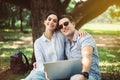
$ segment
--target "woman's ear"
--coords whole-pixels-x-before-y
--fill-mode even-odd
[[[75,22],[72,22],[72,23],[75,28]]]
[[[44,20],[43,22],[44,26],[46,24],[46,20]]]

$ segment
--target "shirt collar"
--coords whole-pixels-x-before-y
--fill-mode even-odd
[[[42,37],[42,40],[46,42],[49,41],[50,41],[47,37],[46,39],[44,32],[41,37]],[[52,38],[53,40],[55,36],[56,36],[54,31]]]
[[[75,30],[73,38],[73,42],[76,42],[78,38],[79,34],[78,36],[78,32],[79,31]]]
[[[76,42],[79,35],[78,36],[78,32],[79,31],[75,30],[73,38],[73,42]],[[69,42],[68,38],[67,40],[66,38],[66,42]]]

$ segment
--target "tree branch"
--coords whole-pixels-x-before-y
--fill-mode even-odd
[[[116,3],[115,0],[98,0],[100,1],[92,0],[88,0],[87,2],[83,3],[77,3],[76,6],[71,13],[75,19],[77,24],[77,28],[76,26],[77,30],[79,28],[84,24],[96,17],[105,11],[106,11],[107,8],[112,5]]]
[[[67,8],[71,0],[65,0],[62,5],[65,9]]]
[[[17,6],[21,6],[19,7],[25,8],[30,10],[30,4],[31,0],[0,0],[2,2],[4,2],[16,5]]]

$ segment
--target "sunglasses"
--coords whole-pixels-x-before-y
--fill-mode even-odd
[[[65,22],[57,27],[59,28],[57,29],[62,29],[64,25],[65,26],[68,26],[69,22],[67,21]]]

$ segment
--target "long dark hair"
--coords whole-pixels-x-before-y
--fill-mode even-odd
[[[53,14],[57,16],[58,20],[59,20],[57,13],[53,11],[49,11],[45,13],[42,18],[43,21],[46,20],[49,15]]]

